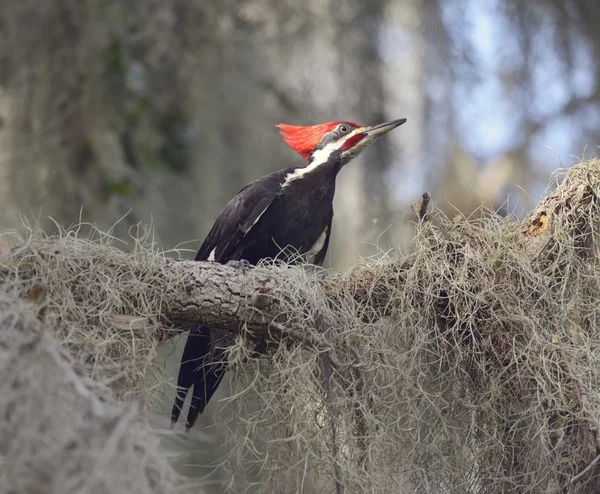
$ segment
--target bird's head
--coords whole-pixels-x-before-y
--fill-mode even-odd
[[[351,122],[332,122],[309,126],[298,126],[283,124],[277,125],[284,140],[291,148],[297,152],[309,163],[316,161],[321,162],[329,161],[333,158],[341,160],[342,164],[345,164],[355,157],[381,136],[406,122],[406,119],[400,119],[373,126],[364,126]]]

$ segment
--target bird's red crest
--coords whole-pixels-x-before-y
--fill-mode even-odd
[[[309,126],[299,126],[283,124],[279,124],[276,126],[279,130],[286,144],[301,155],[307,161],[316,145],[320,142],[324,135],[333,129],[342,122],[329,122],[321,124]],[[343,122],[357,128],[357,124],[350,122]]]

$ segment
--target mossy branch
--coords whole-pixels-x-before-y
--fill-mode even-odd
[[[263,268],[255,270],[246,270],[219,264],[167,260],[167,268],[182,284],[168,294],[169,307],[164,318],[182,331],[195,324],[202,323],[217,329],[244,333],[256,338],[272,337],[278,339],[285,335],[315,347],[323,344],[317,334],[312,334],[305,325],[296,324],[286,327],[279,322],[282,312],[288,312],[282,306],[276,280],[285,274],[285,268]],[[592,184],[600,179],[600,169],[597,161],[570,169],[555,190],[542,200],[522,224],[521,234],[513,248],[523,250],[533,263],[556,268],[556,239],[570,238],[581,260],[592,260],[596,246],[592,238],[600,216],[600,201]],[[391,299],[411,268],[410,260],[393,259],[384,265],[358,266],[346,276],[336,275],[322,277],[314,285],[335,305],[337,297],[350,295],[367,315],[382,317],[389,315]],[[417,208],[419,220],[427,218],[430,195],[424,192],[422,201]],[[456,232],[460,232],[465,219],[460,216],[454,218]],[[465,244],[473,239],[465,238]]]
[[[590,161],[575,165],[523,222],[484,212],[476,219],[448,218],[422,200],[412,246],[407,253],[368,260],[344,274],[317,272],[299,267],[263,266],[245,271],[230,266],[170,260],[147,244],[151,232],[136,232],[130,251],[116,249],[110,236],[100,232],[84,237],[78,227],[49,238],[33,227],[25,238],[13,234],[10,248],[0,246],[0,277],[7,292],[29,298],[56,336],[87,367],[94,378],[109,380],[118,398],[147,389],[157,345],[198,322],[242,335],[230,349],[233,397],[221,417],[231,420],[231,458],[251,458],[270,483],[272,492],[298,490],[305,484],[307,472],[349,492],[419,490],[419,486],[454,486],[465,493],[474,485],[487,492],[565,491],[575,483],[580,492],[597,492],[600,418],[600,305],[599,301],[600,273],[596,233],[599,220],[600,162]],[[248,350],[247,339],[277,341],[258,357]]]

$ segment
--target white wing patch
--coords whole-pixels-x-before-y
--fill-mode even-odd
[[[328,227],[325,228],[322,233],[315,242],[311,248],[307,251],[305,255],[308,263],[313,263],[316,257],[322,250],[326,241],[328,232]]]
[[[245,230],[244,235],[245,236],[256,224],[260,219],[264,213],[265,213],[272,203],[272,201],[257,217],[251,225]]]
[[[215,260],[216,246],[210,253],[208,257],[207,261],[212,262],[216,261]]]

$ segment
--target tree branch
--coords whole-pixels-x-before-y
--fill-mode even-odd
[[[168,260],[168,268],[183,281],[183,289],[166,294],[170,309],[164,315],[166,321],[183,331],[196,324],[205,324],[217,330],[242,331],[257,338],[269,337],[278,341],[283,335],[314,347],[320,347],[324,344],[317,331],[309,332],[306,327],[298,325],[286,327],[279,323],[283,308],[277,298],[272,296],[277,290],[273,277],[265,270],[254,272],[249,276],[239,268],[212,263]],[[600,214],[600,203],[586,178],[589,173],[600,174],[597,165],[594,169],[575,167],[566,173],[565,178],[555,190],[540,202],[523,223],[522,244],[536,262],[555,257],[552,240],[555,235],[571,235],[578,246],[581,258],[588,258],[593,250],[592,242],[594,225],[592,220]],[[357,269],[353,275],[344,277],[334,276],[325,277],[321,282],[322,293],[333,301],[343,293],[351,295],[358,304],[382,317],[386,315],[389,304],[389,287],[401,285],[410,266],[404,262],[397,262],[384,278],[369,268]],[[418,208],[418,217],[425,220],[428,216],[429,193],[424,193]]]
[[[317,276],[286,268],[244,270],[212,263],[168,260],[143,244],[143,238],[130,253],[68,231],[51,238],[34,231],[0,254],[0,274],[8,292],[27,297],[35,306],[35,317],[53,324],[60,340],[81,360],[101,370],[114,368],[127,377],[127,392],[144,381],[156,343],[197,324],[242,334],[251,340],[296,341],[307,347],[306,353],[280,345],[273,363],[280,372],[255,372],[253,386],[259,386],[273,410],[261,407],[254,412],[255,424],[276,421],[268,428],[278,441],[263,441],[272,456],[279,458],[278,444],[299,437],[309,438],[284,451],[291,463],[273,464],[270,473],[294,471],[304,479],[303,459],[327,452],[327,466],[338,489],[360,492],[381,481],[403,461],[415,479],[432,480],[445,468],[444,475],[461,479],[473,466],[463,464],[465,449],[457,448],[455,457],[434,456],[439,467],[430,474],[422,470],[420,451],[440,433],[448,445],[472,434],[474,425],[446,409],[478,410],[477,441],[467,447],[473,455],[489,455],[477,467],[480,482],[506,492],[517,478],[551,479],[561,487],[585,477],[587,487],[598,479],[598,401],[595,394],[600,312],[597,301],[600,272],[594,236],[599,216],[600,162],[591,160],[567,171],[563,181],[519,224],[488,216],[479,221],[454,221],[423,206],[428,222],[417,221],[414,248],[404,255],[363,263],[347,273]],[[314,405],[288,389],[321,396],[327,435],[312,418]],[[527,456],[542,451],[545,461]],[[319,314],[326,318],[327,326],[319,325]],[[241,373],[256,368],[235,366]]]
[[[276,320],[281,316],[282,308],[277,300],[271,296],[275,289],[274,282],[267,271],[255,272],[250,276],[242,269],[220,264],[204,262],[167,260],[168,266],[175,276],[182,280],[182,289],[165,294],[170,308],[163,317],[171,325],[183,331],[197,324],[204,324],[214,329],[235,332],[243,332],[250,338],[262,339],[266,337],[277,341],[285,336],[313,347],[321,347],[325,344],[318,335],[308,332],[300,326],[284,326]],[[162,337],[172,336],[171,330]]]

